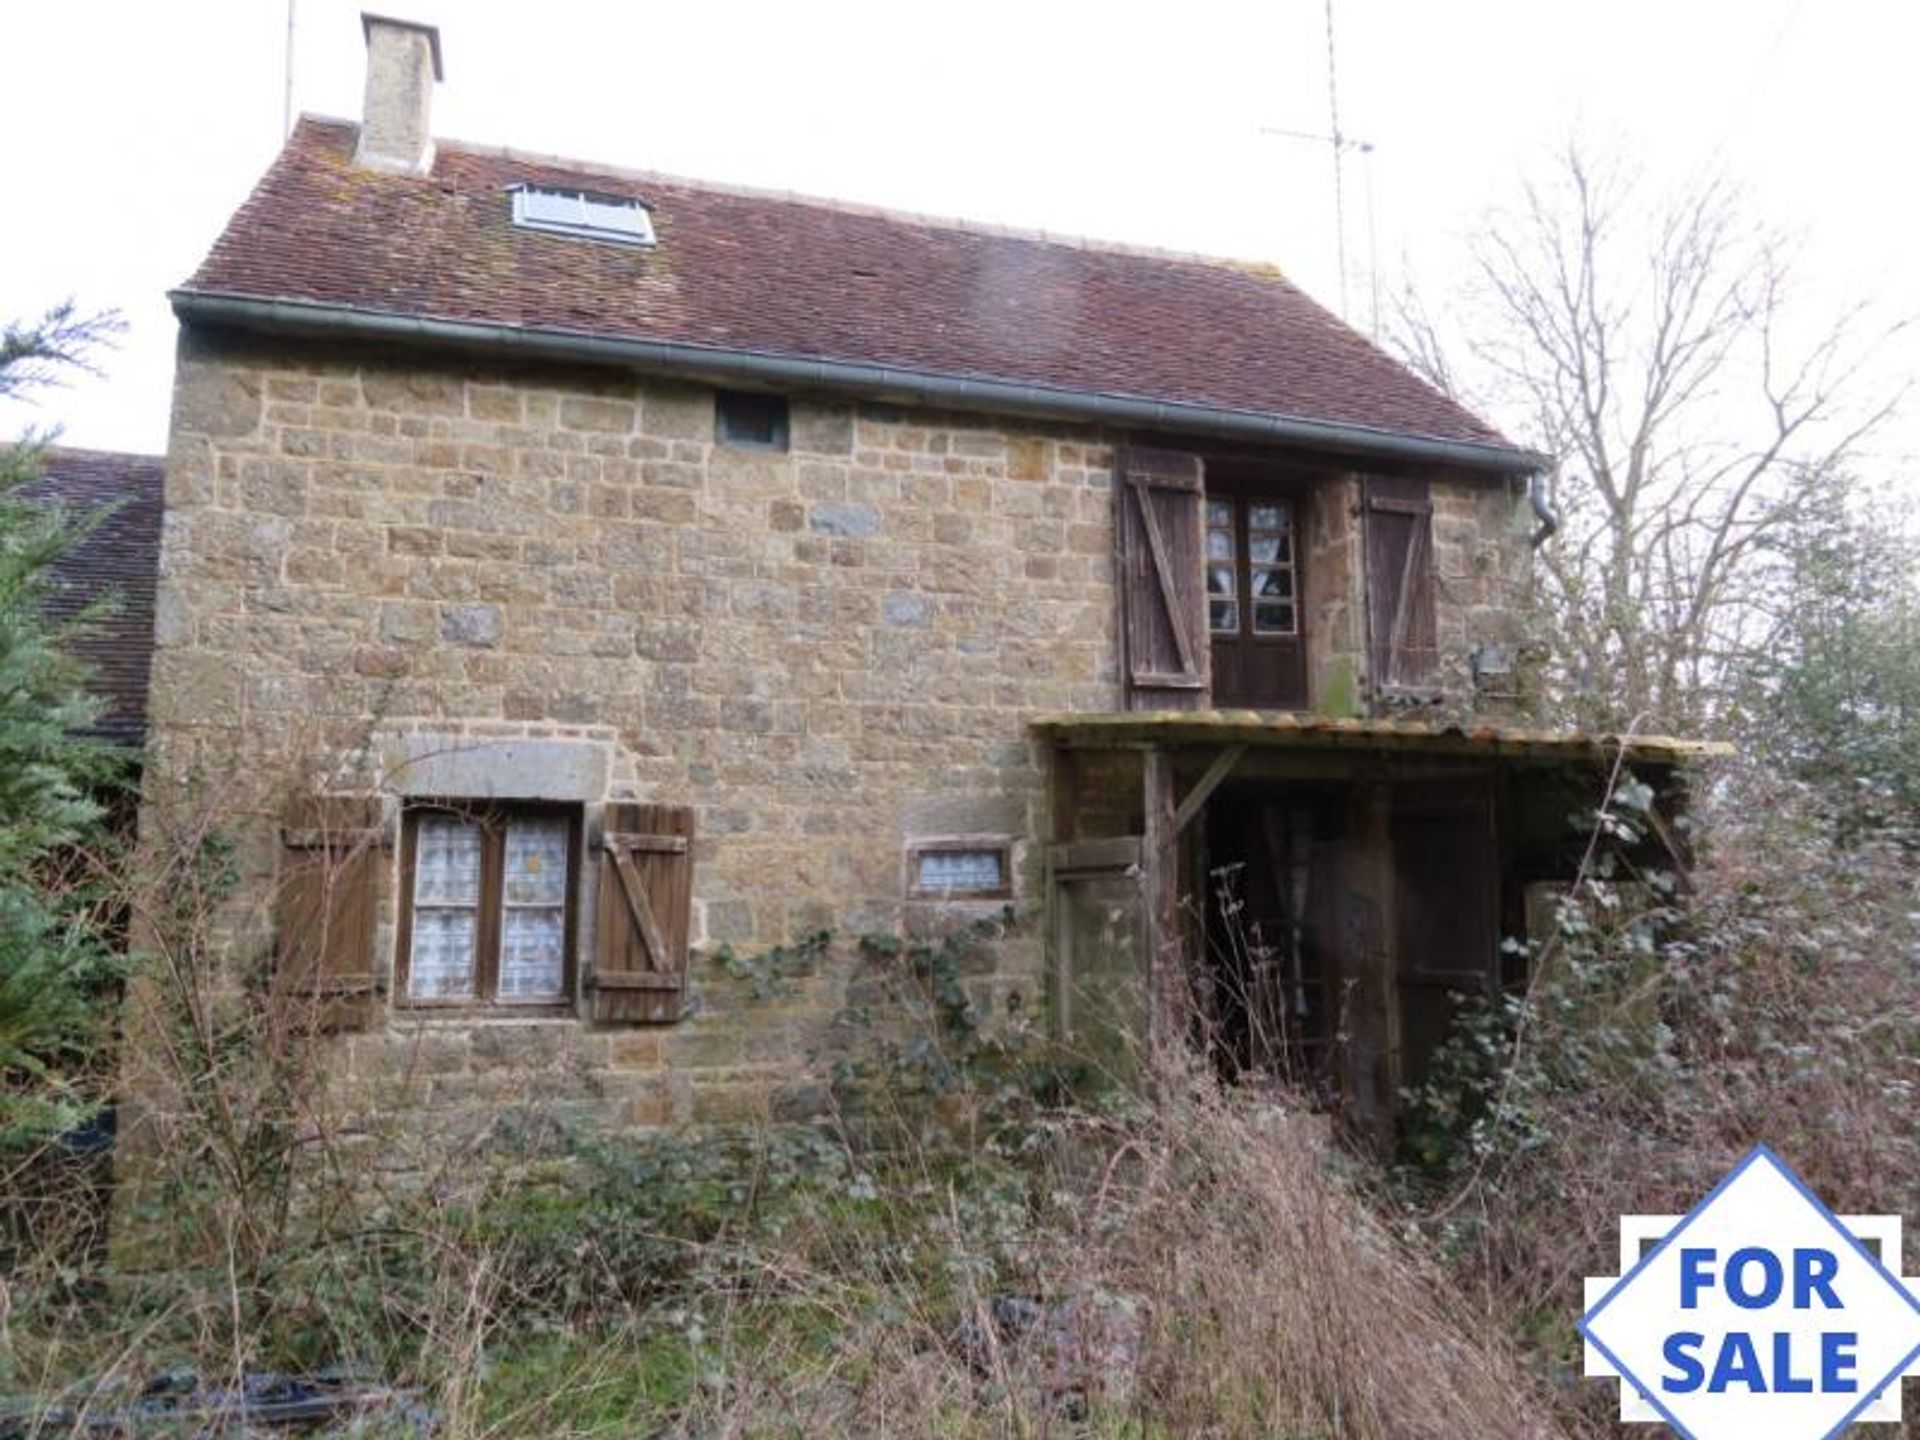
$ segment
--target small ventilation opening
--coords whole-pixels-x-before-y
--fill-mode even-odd
[[[511,188],[512,222],[521,228],[571,235],[636,246],[652,246],[656,240],[648,207],[636,199],[595,194],[589,192],[522,185]]]
[[[716,431],[718,439],[724,444],[752,448],[786,450],[789,442],[789,412],[787,400],[781,396],[743,392],[720,392],[716,399]]]

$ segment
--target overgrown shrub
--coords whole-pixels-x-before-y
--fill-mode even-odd
[[[1411,1164],[1402,1170],[1424,1228],[1449,1250],[1465,1292],[1480,1297],[1488,1317],[1527,1341],[1541,1371],[1563,1381],[1569,1409],[1599,1433],[1610,1433],[1608,1387],[1578,1383],[1580,1276],[1612,1270],[1620,1214],[1685,1212],[1755,1141],[1770,1144],[1840,1213],[1920,1213],[1920,890],[1909,839],[1883,823],[1863,832],[1834,825],[1820,788],[1746,765],[1722,777],[1701,809],[1708,846],[1685,894],[1593,875],[1563,901],[1557,934],[1538,957],[1530,990],[1468,1013],[1415,1104]]]

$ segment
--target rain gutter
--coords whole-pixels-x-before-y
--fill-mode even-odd
[[[1126,427],[1169,430],[1230,440],[1285,444],[1377,458],[1462,466],[1512,476],[1529,476],[1548,467],[1546,457],[1509,447],[1404,434],[1357,425],[913,369],[573,331],[432,318],[364,308],[176,290],[169,297],[181,322],[279,335],[345,339],[511,355],[535,360],[615,366],[713,383],[854,396],[894,403]]]

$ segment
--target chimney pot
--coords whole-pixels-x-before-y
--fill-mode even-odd
[[[354,160],[361,166],[384,171],[423,174],[431,169],[433,154],[430,115],[433,84],[444,77],[439,33],[435,26],[363,12],[362,20],[367,48],[366,84],[362,122]]]

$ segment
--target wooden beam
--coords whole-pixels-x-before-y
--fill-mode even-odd
[[[1173,828],[1177,834],[1184,831],[1220,784],[1225,780],[1246,753],[1248,747],[1244,744],[1235,744],[1222,751],[1179,804],[1173,818]]]
[[[1347,1008],[1343,1023],[1347,1036],[1343,1083],[1345,1105],[1351,1129],[1383,1150],[1391,1146],[1401,1078],[1401,1024],[1395,881],[1392,848],[1392,791],[1386,784],[1375,782],[1358,787],[1342,841],[1340,967]]]
[[[1114,837],[1053,845],[1048,848],[1047,861],[1054,875],[1118,874],[1139,866],[1143,843],[1139,837]]]
[[[1172,758],[1165,750],[1154,749],[1145,753],[1143,778],[1145,825],[1143,842],[1141,887],[1147,945],[1147,1044],[1150,1060],[1166,1055],[1184,1037],[1186,1026],[1186,983],[1178,904],[1179,877],[1178,856],[1179,833],[1175,825],[1175,797]]]
[[[1052,746],[1049,755],[1049,833],[1055,843],[1071,843],[1079,838],[1079,812],[1081,796],[1081,761],[1078,753],[1065,746]]]

